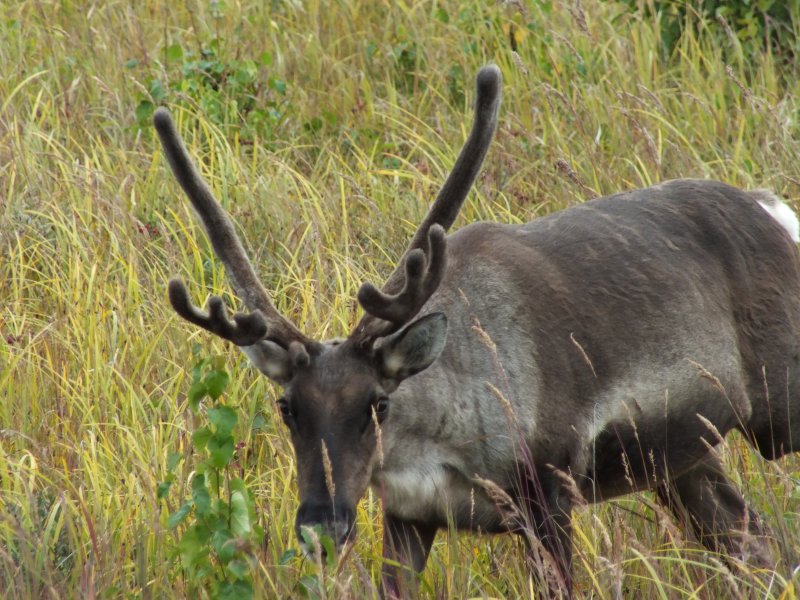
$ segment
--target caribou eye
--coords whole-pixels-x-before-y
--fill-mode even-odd
[[[288,423],[293,417],[292,411],[290,406],[288,402],[285,398],[281,397],[276,402],[284,422]]]
[[[371,405],[371,410],[374,410],[377,419],[379,423],[382,423],[388,412],[389,404],[389,398],[384,396],[375,400]]]

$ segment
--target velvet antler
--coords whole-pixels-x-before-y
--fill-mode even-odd
[[[276,310],[267,292],[260,282],[230,219],[213,195],[195,167],[167,110],[159,107],[154,116],[154,123],[173,173],[200,217],[216,254],[226,267],[226,271],[237,294],[252,312],[248,315],[238,313],[230,320],[220,298],[214,296],[208,300],[208,315],[190,303],[188,292],[181,282],[173,279],[169,285],[169,294],[172,305],[179,314],[191,322],[203,327],[240,346],[253,344],[261,339],[266,338],[287,349],[292,342],[300,342],[303,346],[313,343]]]
[[[181,280],[175,278],[169,281],[168,289],[170,301],[175,311],[183,318],[239,346],[249,346],[265,338],[268,330],[268,325],[261,312],[257,310],[248,314],[244,313],[234,313],[232,321],[229,317],[224,302],[220,296],[210,296],[206,305],[207,312],[203,311],[191,302],[188,291]]]
[[[364,283],[358,293],[358,300],[368,314],[397,326],[402,326],[415,316],[439,285],[444,274],[446,265],[446,249],[445,232],[442,226],[435,224],[429,229],[428,236],[427,253],[420,248],[413,249],[406,255],[404,263],[405,283],[403,289],[395,295],[378,290],[372,283]]]
[[[358,299],[366,313],[351,334],[350,338],[363,345],[398,330],[415,316],[435,291],[444,275],[446,263],[446,245],[444,233],[453,223],[480,169],[496,129],[501,93],[502,76],[497,66],[489,65],[480,70],[476,78],[477,95],[474,122],[469,136],[459,155],[453,168],[422,223],[415,233],[403,258],[388,279],[381,292],[371,283],[364,283],[358,293]]]

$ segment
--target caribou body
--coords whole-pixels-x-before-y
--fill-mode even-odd
[[[398,266],[381,290],[366,283],[357,296],[366,313],[346,340],[320,342],[308,338],[273,308],[228,220],[191,163],[167,111],[159,109],[154,120],[172,169],[198,212],[237,292],[252,312],[228,316],[220,298],[212,297],[205,312],[192,305],[181,281],[170,281],[170,300],[179,314],[240,346],[256,367],[284,389],[278,406],[295,448],[300,502],[295,527],[319,525],[342,545],[352,534],[356,505],[370,484],[384,503],[384,556],[421,572],[437,529],[449,526],[480,531],[533,533],[554,558],[563,589],[570,593],[570,512],[576,502],[604,500],[636,490],[656,489],[659,500],[684,519],[708,548],[741,555],[763,526],[723,471],[713,449],[727,432],[736,428],[769,460],[800,449],[800,263],[797,250],[798,224],[793,212],[768,191],[745,191],[711,180],[679,180],[599,199],[520,225],[475,222],[445,237],[477,173],[495,130],[501,83],[499,70],[491,65],[478,73],[475,124],[454,168]],[[399,569],[386,566],[383,583],[387,594],[401,594],[407,582]]]

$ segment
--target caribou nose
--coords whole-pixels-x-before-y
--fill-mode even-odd
[[[354,510],[348,507],[330,503],[305,502],[300,505],[296,515],[295,530],[298,540],[306,552],[315,550],[309,547],[303,534],[303,528],[318,530],[318,534],[326,536],[335,541],[337,549],[341,548],[353,534],[355,517]],[[324,545],[321,550],[325,554]]]

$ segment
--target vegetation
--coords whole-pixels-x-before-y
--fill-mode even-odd
[[[497,62],[506,81],[498,136],[459,224],[478,219],[525,221],[591,197],[681,176],[714,177],[742,187],[771,187],[794,204],[800,194],[797,68],[766,48],[737,54],[737,39],[704,34],[708,28],[687,28],[666,57],[657,20],[613,2],[435,0],[384,2],[271,0],[97,2],[19,0],[0,4],[0,587],[8,598],[138,598],[236,596],[252,585],[255,597],[363,598],[374,594],[380,566],[380,504],[371,494],[359,506],[357,543],[340,558],[302,557],[292,530],[296,500],[291,446],[274,408],[277,390],[251,370],[235,349],[175,317],[166,299],[166,280],[173,274],[192,282],[199,304],[207,293],[228,294],[225,277],[169,171],[148,121],[154,106],[167,103],[214,190],[241,228],[280,309],[316,338],[345,335],[359,315],[353,295],[362,281],[387,274],[443,179],[469,126],[473,74],[485,62]],[[797,598],[800,588],[800,456],[766,463],[733,435],[722,450],[730,471],[773,530],[777,569],[767,573],[705,552],[644,493],[577,511],[576,593],[596,598]],[[425,598],[530,597],[533,593],[517,539],[451,533],[440,535],[421,585]],[[225,519],[236,550],[212,534]],[[796,32],[800,16],[794,7],[786,22]]]
[[[729,47],[729,55],[749,60],[766,50],[775,54],[779,60],[790,61],[796,56],[796,34],[793,24],[794,17],[800,8],[799,0],[702,0],[694,2],[686,2],[679,0],[625,0],[631,7],[640,9],[651,18],[657,19],[664,50],[669,53],[674,50],[683,31],[691,28],[696,35],[705,28],[704,35],[715,36],[721,41],[727,38]]]

